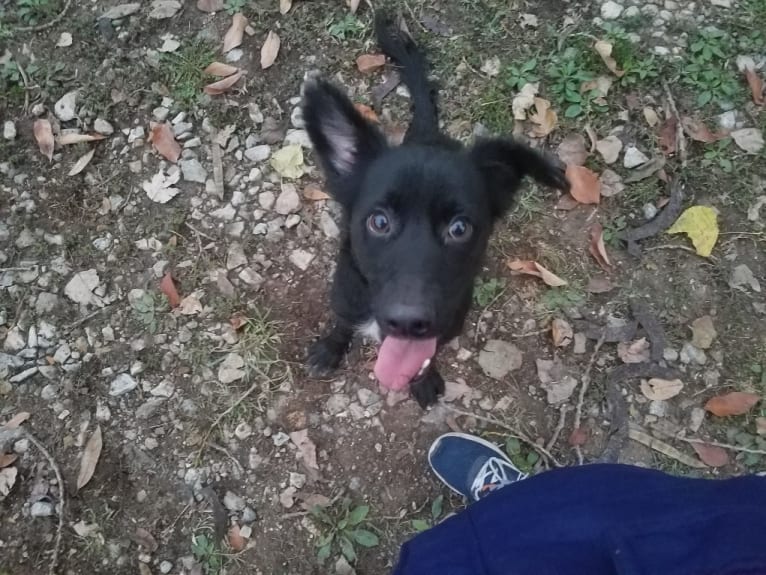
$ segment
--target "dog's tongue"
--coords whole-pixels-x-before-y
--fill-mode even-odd
[[[437,342],[436,338],[424,339],[403,339],[390,337],[385,338],[378,352],[378,357],[375,365],[374,372],[379,381],[384,387],[394,390],[399,390],[407,386],[418,373],[426,360],[430,359],[435,355]]]

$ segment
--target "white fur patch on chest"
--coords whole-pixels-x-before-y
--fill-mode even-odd
[[[382,343],[382,334],[381,329],[378,323],[375,319],[371,318],[366,322],[356,327],[357,334],[374,341],[377,343]]]

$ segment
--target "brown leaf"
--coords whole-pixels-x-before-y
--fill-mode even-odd
[[[158,549],[158,544],[154,536],[146,529],[138,526],[131,538],[136,544],[142,547],[148,552],[152,553]]]
[[[280,0],[279,4],[279,8],[280,14],[284,15],[288,13],[292,7],[292,0]]]
[[[640,387],[643,394],[649,399],[655,401],[660,401],[670,399],[678,395],[682,390],[684,386],[683,382],[679,379],[668,380],[657,378],[652,378],[647,381],[642,381]]]
[[[224,93],[231,89],[239,80],[243,75],[243,71],[239,71],[234,74],[223,79],[219,80],[204,87],[203,91],[210,95],[219,95]]]
[[[602,40],[597,40],[594,45],[595,50],[599,55],[607,67],[615,76],[619,77],[623,76],[625,72],[619,69],[616,60],[611,56],[613,48],[613,44]]]
[[[91,150],[79,158],[69,171],[67,176],[73,176],[79,174],[89,164],[93,157],[96,149],[91,149]]]
[[[7,467],[12,464],[17,460],[18,456],[15,454],[10,454],[0,453],[0,469]]]
[[[705,315],[693,321],[691,325],[692,337],[692,344],[701,349],[709,349],[711,346],[717,334],[714,326],[712,317],[708,315]]]
[[[659,142],[661,150],[666,157],[675,154],[677,146],[677,128],[678,122],[675,116],[669,116],[660,128],[660,135]]]
[[[3,425],[1,429],[10,430],[15,429],[19,427],[23,423],[30,418],[30,412],[19,412]]]
[[[95,134],[72,133],[64,133],[57,140],[58,145],[68,145],[102,140],[106,137],[102,134],[94,133]]]
[[[746,78],[751,91],[753,102],[759,106],[764,104],[764,81],[760,78],[755,70],[747,66],[745,69]]]
[[[536,262],[529,260],[514,260],[506,263],[510,270],[523,274],[532,275],[541,278],[548,286],[557,287],[567,285],[566,281],[560,278]]]
[[[592,92],[595,91],[597,97],[600,101],[597,103],[602,103],[601,101],[607,96],[613,83],[613,79],[605,76],[600,76],[595,79],[587,82],[583,82],[580,87],[580,93]]]
[[[569,164],[581,166],[585,163],[589,154],[586,145],[585,138],[579,134],[569,134],[559,145],[557,151],[558,156],[564,164]]]
[[[529,115],[529,120],[535,124],[530,134],[534,137],[539,138],[545,137],[553,131],[557,126],[557,113],[552,109],[549,101],[535,96],[534,100],[535,112]]]
[[[181,154],[181,147],[175,139],[174,133],[169,122],[161,123],[150,122],[150,132],[148,140],[152,143],[157,152],[169,161],[176,163]]]
[[[727,137],[723,134],[713,134],[704,123],[696,119],[689,117],[681,117],[682,125],[686,134],[693,140],[705,143],[712,143],[725,137]]]
[[[224,37],[222,51],[225,53],[241,45],[242,43],[245,29],[248,25],[248,19],[241,13],[238,12],[233,15],[231,24]]]
[[[303,191],[303,195],[307,200],[314,201],[321,201],[330,199],[329,195],[321,189],[321,187],[316,184],[311,183],[306,185]]]
[[[569,193],[564,193],[559,199],[557,203],[554,208],[557,210],[568,211],[573,209],[580,205]]]
[[[598,204],[600,201],[600,194],[601,184],[597,174],[584,166],[568,165],[566,171],[566,176],[570,183],[570,193],[576,200],[582,204]]]
[[[229,322],[235,330],[238,330],[248,323],[249,319],[243,312],[236,312],[230,317]]]
[[[231,548],[236,552],[242,551],[245,548],[246,542],[245,538],[240,534],[240,529],[239,525],[235,524],[230,527],[228,534],[228,542]]]
[[[370,74],[375,72],[385,66],[386,58],[384,54],[364,54],[357,57],[356,62],[357,67],[360,73],[365,74]]]
[[[574,429],[569,437],[568,441],[569,445],[574,446],[582,446],[588,441],[589,437],[588,430],[582,427],[577,427],[579,428]]]
[[[721,417],[746,414],[759,402],[761,398],[759,394],[744,392],[731,392],[726,394],[711,398],[705,405],[705,409],[717,416]]]
[[[273,65],[278,55],[281,43],[280,37],[274,31],[269,31],[268,35],[261,48],[260,64],[262,69],[267,69]]]
[[[379,119],[376,113],[371,107],[361,103],[355,103],[354,106],[357,111],[366,119],[372,123],[377,124],[379,123]]]
[[[204,73],[212,76],[221,77],[227,77],[239,71],[239,68],[231,65],[219,62],[213,62],[204,69]]]
[[[564,320],[556,317],[551,324],[551,334],[554,346],[559,347],[566,347],[573,341],[573,330],[570,324]]]
[[[224,8],[224,0],[197,0],[197,8],[201,11],[209,13],[222,11]]]
[[[650,344],[646,338],[641,338],[632,342],[618,342],[617,352],[618,356],[624,363],[629,364],[641,363],[649,360],[650,356]]]
[[[301,455],[302,460],[307,468],[318,470],[319,468],[317,462],[316,449],[315,445],[308,436],[308,429],[303,429],[289,434],[291,440],[297,447]]]
[[[87,443],[83,452],[80,464],[80,469],[77,480],[77,490],[83,488],[91,479],[93,475],[101,453],[102,447],[102,434],[100,426],[97,426]]]
[[[595,223],[590,229],[590,237],[589,252],[596,260],[599,266],[606,271],[610,271],[612,266],[605,248],[603,237],[603,226],[599,223]]]
[[[173,308],[177,307],[180,303],[181,299],[176,288],[171,272],[166,272],[160,283],[160,291],[167,297],[169,305]]]
[[[596,294],[599,293],[606,293],[614,289],[614,286],[609,279],[605,277],[598,276],[590,278],[586,287],[586,291]]]
[[[700,443],[696,442],[690,442],[692,447],[702,461],[707,465],[714,468],[722,467],[728,464],[730,460],[727,451],[720,447],[704,443]]]
[[[40,152],[52,162],[53,153],[55,144],[50,121],[46,119],[39,119],[34,122],[33,128],[34,136],[39,148]]]

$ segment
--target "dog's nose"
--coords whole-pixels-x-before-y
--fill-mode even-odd
[[[404,304],[396,304],[389,307],[383,315],[382,321],[385,329],[390,335],[401,337],[424,337],[431,331],[433,324],[433,318],[428,309],[420,306]]]

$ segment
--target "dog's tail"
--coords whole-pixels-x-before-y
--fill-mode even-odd
[[[386,13],[379,11],[375,17],[375,30],[379,46],[388,57],[401,67],[400,72],[403,81],[411,94],[413,118],[407,133],[405,140],[429,140],[438,135],[438,116],[437,93],[435,88],[428,79],[428,63],[425,56],[408,33],[402,30],[394,20]]]

